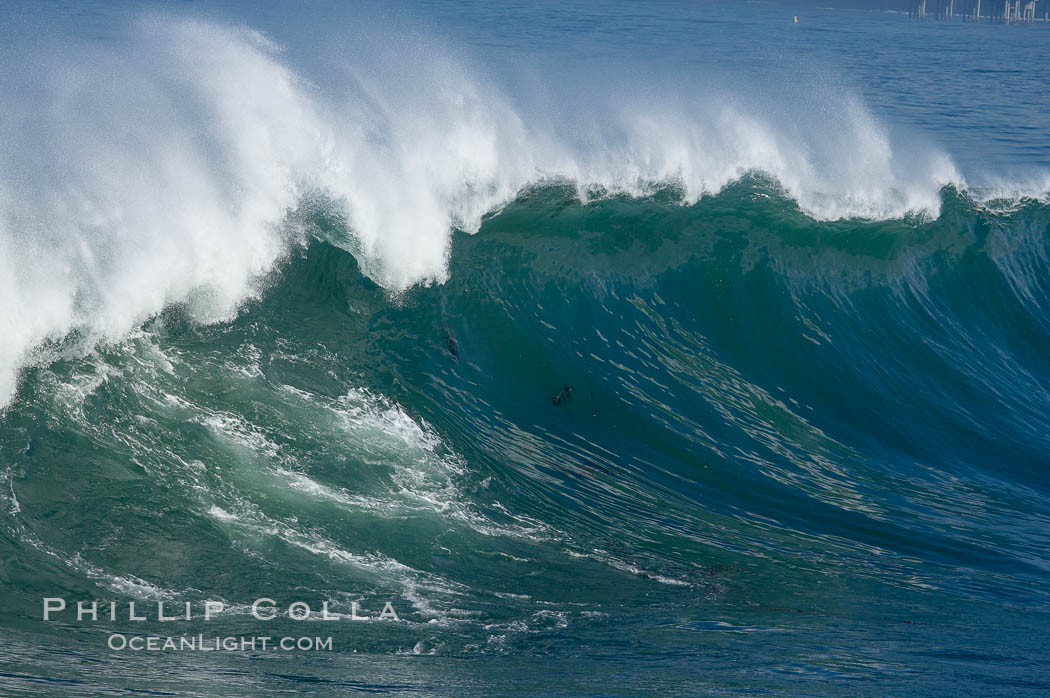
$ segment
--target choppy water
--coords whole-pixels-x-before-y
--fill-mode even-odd
[[[1050,689],[1045,636],[1050,624],[1050,218],[1048,93],[1015,66],[1045,57],[1050,29],[916,23],[894,14],[802,10],[769,4],[531,5],[521,8],[460,2],[371,7],[19,7],[9,10],[0,87],[0,380],[5,406],[0,429],[0,693],[258,695],[290,693],[543,694],[1038,694]],[[108,649],[109,634],[333,636],[333,651],[133,652]],[[254,621],[247,607],[258,597],[376,615],[389,600],[401,620]],[[119,600],[118,620],[41,619],[42,598]],[[191,621],[156,622],[155,602],[195,606]],[[204,623],[203,600],[222,600],[227,612]],[[126,620],[128,601],[148,609],[149,621]]]

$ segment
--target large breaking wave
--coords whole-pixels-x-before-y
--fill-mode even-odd
[[[347,220],[349,234],[337,243],[354,252],[365,273],[395,294],[417,283],[443,282],[447,277],[450,232],[477,230],[482,220],[534,183],[570,182],[582,200],[613,194],[643,196],[666,184],[676,187],[686,205],[752,173],[767,177],[814,219],[937,217],[942,186],[965,184],[948,154],[913,136],[896,136],[851,93],[815,85],[760,97],[708,82],[672,89],[611,80],[601,96],[572,83],[545,86],[547,100],[525,99],[464,58],[433,43],[412,49],[347,48],[320,69],[296,69],[294,52],[248,28],[152,16],[133,25],[107,46],[58,46],[34,68],[6,53],[2,125],[6,138],[0,161],[0,301],[6,309],[0,343],[0,401],[11,401],[19,368],[119,338],[169,304],[182,303],[201,321],[229,318],[244,300],[258,294],[278,260],[312,233],[295,212],[320,205]]]

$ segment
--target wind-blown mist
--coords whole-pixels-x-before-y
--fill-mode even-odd
[[[0,396],[10,401],[19,367],[120,337],[170,303],[185,303],[198,320],[228,319],[242,301],[257,294],[264,277],[291,246],[309,235],[290,214],[308,198],[344,214],[353,235],[342,243],[354,252],[366,273],[391,291],[446,279],[450,230],[476,231],[484,215],[497,210],[531,184],[555,180],[571,181],[582,198],[618,193],[640,196],[661,184],[674,183],[687,205],[750,172],[768,175],[816,219],[901,217],[911,212],[937,216],[941,186],[962,181],[949,156],[933,147],[901,147],[854,95],[823,89],[797,98],[757,100],[703,83],[660,92],[612,82],[606,95],[574,97],[574,83],[549,86],[555,98],[543,114],[490,84],[435,45],[378,55],[349,48],[316,77],[292,70],[277,37],[266,37],[250,29],[184,20],[154,18],[134,23],[112,46],[64,46],[30,74],[24,65],[5,65],[10,84],[35,87],[5,90],[5,151],[0,155],[1,301],[6,308],[0,351]]]

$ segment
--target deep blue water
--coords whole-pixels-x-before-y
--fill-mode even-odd
[[[0,621],[0,694],[254,695],[383,693],[430,695],[960,695],[1040,695],[1049,691],[1050,505],[1050,97],[1042,84],[1050,27],[914,21],[899,13],[821,10],[768,3],[573,3],[244,4],[224,3],[7,5],[0,54]],[[113,648],[132,637],[332,637],[321,651],[252,647],[207,651]],[[271,598],[281,617],[254,619],[251,603]],[[190,619],[158,620],[158,601],[181,614],[189,602]],[[102,603],[98,618],[76,617],[76,601]],[[63,599],[68,607],[44,620],[44,598]],[[306,621],[286,617],[295,601],[311,606]],[[222,602],[223,611],[206,620],[205,602]],[[399,618],[377,618],[387,602]]]

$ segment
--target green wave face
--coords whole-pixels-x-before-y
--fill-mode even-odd
[[[1034,652],[1045,616],[1047,395],[1048,357],[1047,230],[1050,206],[1031,200],[999,210],[947,188],[937,220],[814,222],[762,180],[748,179],[688,206],[672,188],[641,198],[580,199],[562,186],[534,187],[485,221],[477,235],[453,234],[447,282],[392,295],[369,279],[345,247],[352,234],[344,219],[315,202],[291,217],[310,234],[233,321],[201,326],[175,305],[128,338],[87,354],[26,369],[3,422],[2,619],[10,640],[4,655],[17,667],[43,638],[76,653],[105,640],[106,625],[46,624],[39,619],[43,596],[180,604],[221,598],[233,611],[205,628],[210,633],[255,632],[248,606],[258,597],[332,605],[333,612],[377,615],[388,600],[402,621],[334,622],[336,653],[308,670],[329,682],[367,666],[376,685],[505,686],[542,659],[598,672],[610,656],[630,667],[632,686],[683,690],[690,680],[728,681],[735,661],[766,668],[748,682],[780,691],[796,685],[773,668],[790,665],[841,677],[863,671],[880,641],[893,642],[879,662],[905,664],[930,632],[940,638],[928,661],[943,668],[1007,614],[1010,642]],[[202,676],[232,668],[236,656],[218,653],[180,663],[171,680],[208,692]],[[456,658],[457,664],[428,664],[406,679],[398,653]],[[643,648],[659,646],[674,678],[661,685]],[[198,633],[200,618],[168,627],[149,619],[144,629]],[[292,632],[298,622],[281,617],[266,632]],[[163,655],[141,656],[137,664],[163,671]],[[32,659],[57,668],[65,654]]]

